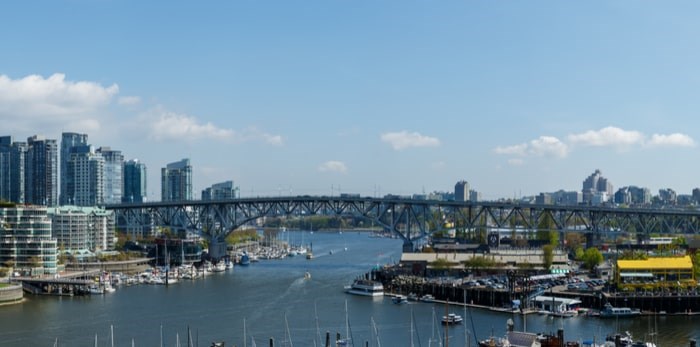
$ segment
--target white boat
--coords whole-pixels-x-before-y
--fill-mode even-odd
[[[450,325],[461,324],[463,320],[463,318],[459,315],[453,313],[449,313],[447,316],[443,316],[441,322],[444,325]]]
[[[116,291],[116,289],[108,282],[107,281],[104,285],[104,293],[112,293]]]
[[[351,294],[365,296],[383,296],[384,294],[383,285],[379,282],[370,280],[362,279],[357,279],[349,286],[345,286],[345,292]]]
[[[104,289],[96,284],[90,284],[87,289],[89,294],[94,295],[99,295],[104,294]]]
[[[599,318],[622,318],[639,316],[641,314],[640,310],[636,309],[632,309],[628,307],[613,307],[610,303],[606,303],[604,309],[600,311]]]
[[[435,301],[435,297],[433,295],[429,294],[426,294],[422,296],[418,299],[422,302],[433,302]]]
[[[212,271],[213,272],[223,272],[226,270],[226,266],[224,261],[220,261],[215,265],[213,266]]]
[[[304,275],[304,279],[306,280],[310,280],[311,278],[311,273],[307,271],[306,271]]]
[[[401,295],[397,295],[392,298],[392,302],[395,304],[406,304],[408,303],[408,299],[407,296]]]

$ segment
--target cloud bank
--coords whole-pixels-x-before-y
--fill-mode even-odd
[[[440,145],[440,140],[434,137],[424,136],[417,132],[409,132],[404,130],[399,132],[389,132],[381,135],[381,141],[387,143],[395,150],[402,150],[413,147],[436,147]]]
[[[343,173],[343,174],[347,173],[347,166],[342,161],[338,161],[330,160],[332,161],[327,161],[318,166],[318,170],[321,172],[328,172]]]
[[[639,131],[622,129],[617,127],[610,126],[595,130],[589,130],[584,132],[568,135],[566,143],[553,136],[543,136],[525,143],[494,147],[493,152],[500,155],[515,157],[508,160],[509,164],[515,166],[524,164],[524,158],[531,156],[542,156],[562,159],[567,157],[575,147],[591,147],[612,148],[620,150],[630,150],[636,148],[644,149],[649,148],[672,147],[695,147],[696,143],[690,136],[682,133],[662,134],[654,134],[648,136]]]

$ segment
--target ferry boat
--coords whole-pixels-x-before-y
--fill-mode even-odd
[[[444,325],[450,325],[461,324],[463,320],[463,318],[459,315],[453,313],[449,313],[447,316],[443,316],[440,322]]]
[[[384,294],[383,285],[379,282],[363,279],[357,279],[350,285],[345,287],[345,292],[351,294],[365,296],[383,296]]]
[[[641,313],[639,309],[632,309],[628,307],[613,307],[610,303],[606,303],[604,309],[600,311],[599,318],[619,318],[632,317],[639,316]]]

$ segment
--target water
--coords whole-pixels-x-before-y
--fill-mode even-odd
[[[168,287],[143,285],[119,288],[115,293],[102,296],[80,297],[45,297],[29,296],[24,304],[0,307],[0,346],[53,346],[57,338],[60,346],[93,346],[96,334],[99,346],[111,346],[110,327],[114,329],[115,346],[139,346],[160,346],[161,330],[165,346],[175,346],[178,336],[182,347],[187,345],[188,327],[195,345],[208,347],[214,341],[226,341],[226,346],[243,346],[243,328],[245,319],[247,340],[246,345],[268,346],[271,337],[277,346],[297,346],[322,346],[317,336],[330,332],[333,341],[337,331],[345,336],[346,326],[345,303],[347,299],[350,332],[357,347],[364,346],[365,340],[375,347],[377,339],[373,336],[370,318],[375,321],[382,346],[416,346],[428,346],[433,330],[433,310],[438,317],[445,314],[445,305],[420,303],[396,306],[387,298],[371,298],[348,295],[341,290],[356,277],[368,271],[375,265],[399,261],[402,241],[392,239],[370,238],[365,233],[347,232],[341,233],[305,233],[305,242],[313,242],[315,259],[309,261],[302,256],[263,261],[195,281],[185,281]],[[560,327],[564,328],[568,340],[600,338],[611,332],[627,330],[641,338],[650,330],[659,331],[660,346],[687,346],[690,338],[698,338],[700,331],[696,324],[700,318],[684,316],[614,320],[604,320],[582,317],[559,319],[530,314],[527,318],[527,330],[535,332],[555,332]],[[472,309],[470,313],[479,339],[504,333],[506,320],[511,317],[521,331],[524,323],[522,316]],[[465,328],[472,330],[472,323],[467,314],[464,325],[448,328],[449,346],[465,346]],[[449,307],[450,312],[463,314],[462,307]],[[291,232],[291,240],[301,240],[300,234]],[[442,337],[444,333],[443,327],[435,323]],[[307,270],[312,276],[310,280],[303,279]],[[468,335],[474,347],[474,336],[469,330]]]

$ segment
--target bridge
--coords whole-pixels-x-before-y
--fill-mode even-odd
[[[225,200],[201,200],[118,204],[104,206],[108,210],[114,211],[118,229],[130,226],[162,226],[198,232],[210,241],[209,252],[215,258],[225,255],[225,237],[236,229],[264,217],[285,216],[296,216],[300,217],[316,215],[361,216],[394,233],[404,240],[404,250],[414,249],[416,242],[435,232],[450,228],[482,233],[494,230],[512,230],[516,232],[528,232],[545,229],[561,232],[574,231],[594,234],[611,231],[621,231],[635,233],[697,234],[700,230],[700,211],[693,209],[666,209],[528,204],[504,202],[461,202],[387,197],[383,198],[334,196],[291,196],[287,197],[271,197],[241,198]]]

